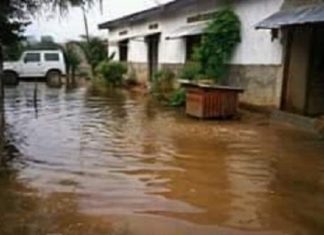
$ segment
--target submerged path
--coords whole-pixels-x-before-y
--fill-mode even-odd
[[[85,87],[70,90],[49,88],[44,84],[38,84],[39,93],[36,107],[33,102],[34,83],[22,83],[17,87],[7,89],[5,102],[8,134],[21,154],[11,169],[0,171],[0,235],[34,234],[93,235],[160,235],[197,234],[251,235],[317,235],[324,234],[324,141],[310,134],[281,126],[271,125],[263,120],[257,124],[245,117],[240,121],[221,122],[213,121],[204,122],[188,118],[180,111],[160,107],[147,97],[116,91],[98,95]]]

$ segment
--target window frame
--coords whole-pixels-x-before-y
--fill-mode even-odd
[[[24,62],[27,63],[40,63],[41,61],[41,53],[39,52],[27,52],[24,56]],[[31,55],[35,55],[39,56],[37,58],[37,60],[29,60],[31,59],[27,57]]]
[[[45,53],[44,54],[44,61],[47,62],[58,62],[60,61],[60,57],[59,53],[55,52],[47,52]],[[45,56],[53,56],[53,55],[57,56],[57,59],[49,59]]]

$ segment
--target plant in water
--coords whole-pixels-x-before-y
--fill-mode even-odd
[[[228,66],[226,65],[231,58],[237,45],[241,40],[241,25],[239,17],[230,9],[225,9],[215,13],[214,17],[208,25],[205,30],[205,34],[203,35],[201,45],[195,49],[194,59],[200,64],[202,74],[210,78],[214,79],[215,82],[219,82],[226,75]]]
[[[108,85],[113,86],[121,86],[123,81],[123,77],[127,72],[127,67],[126,65],[122,63],[116,62],[103,61],[98,65],[96,69],[96,73],[103,78]]]
[[[197,78],[201,72],[201,68],[200,63],[194,62],[190,62],[185,64],[181,72],[180,77],[183,79],[192,81],[193,80],[197,79]]]
[[[174,90],[174,85],[176,76],[174,72],[172,70],[165,68],[157,72],[154,76],[152,91],[160,98],[158,99],[167,100],[170,95]]]
[[[185,105],[186,101],[186,90],[182,88],[175,90],[172,94],[170,99],[169,104],[174,107],[180,107]]]
[[[107,58],[107,47],[104,41],[99,38],[95,37],[89,37],[89,39],[88,40],[84,39],[83,41],[77,43],[83,52],[87,61],[91,68],[92,75],[96,75],[96,68],[101,62],[106,60]],[[114,56],[113,54],[109,60],[111,60]]]

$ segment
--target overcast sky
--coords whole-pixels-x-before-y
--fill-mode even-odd
[[[35,36],[39,38],[43,35],[49,35],[54,37],[56,41],[60,42],[78,38],[81,35],[85,33],[81,8],[73,8],[64,16],[63,16],[49,12],[40,14],[34,18],[32,24],[27,29],[25,34]],[[107,35],[107,30],[102,30],[100,31],[96,28],[99,23],[138,11],[151,7],[156,6],[156,2],[164,3],[171,0],[103,0],[103,12],[101,12],[98,4],[92,7],[87,13],[89,24],[90,33],[93,35],[97,35],[103,37]]]

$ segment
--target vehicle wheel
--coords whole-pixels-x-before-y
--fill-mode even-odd
[[[3,81],[4,85],[15,86],[19,84],[19,79],[16,73],[8,71],[5,71],[3,75]]]
[[[58,71],[52,70],[54,71],[49,71],[46,76],[46,80],[48,85],[51,86],[61,86],[62,84],[61,77],[61,73]]]

